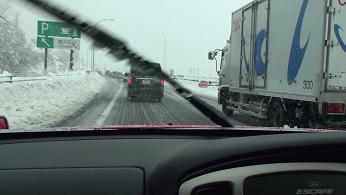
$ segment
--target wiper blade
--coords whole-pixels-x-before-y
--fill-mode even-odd
[[[119,60],[123,60],[127,59],[129,64],[136,66],[147,72],[153,72],[155,76],[166,81],[173,86],[177,93],[182,97],[187,100],[213,122],[223,127],[232,127],[234,126],[230,123],[225,115],[213,107],[208,104],[200,98],[195,95],[189,90],[185,88],[167,74],[157,67],[154,63],[147,60],[137,54],[129,49],[125,43],[118,38],[112,36],[104,31],[97,28],[93,25],[85,21],[81,21],[78,17],[71,14],[46,1],[40,0],[25,0],[28,2],[44,10],[55,17],[73,26],[94,40],[96,44],[106,47],[110,50],[110,54],[112,54],[115,58]]]

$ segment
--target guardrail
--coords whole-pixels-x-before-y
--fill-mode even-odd
[[[2,83],[6,83],[19,82],[32,81],[47,80],[55,77],[70,76],[77,76],[89,74],[90,73],[84,72],[70,72],[72,73],[56,74],[52,74],[45,76],[26,77],[20,77],[8,75],[0,75],[0,84]]]
[[[209,85],[210,86],[218,86],[218,82],[216,81],[210,81],[211,82],[210,84],[209,82],[209,80],[199,80],[191,79],[185,78],[187,79],[176,78],[177,80],[186,81],[192,82],[195,83],[199,83],[200,81],[204,81],[208,82],[209,83]]]
[[[0,76],[0,83],[7,82],[12,82],[12,80],[13,76]]]

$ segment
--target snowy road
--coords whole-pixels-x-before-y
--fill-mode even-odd
[[[139,100],[134,102],[127,102],[127,86],[114,80],[108,78],[107,88],[93,101],[78,114],[74,118],[61,124],[61,126],[96,126],[119,125],[163,125],[171,123],[175,125],[213,125],[213,123],[196,109],[188,102],[177,95],[175,93],[168,85],[165,89],[165,95],[161,103],[157,103],[154,101],[143,101]],[[221,107],[217,104],[215,97],[204,97],[203,99],[218,109]],[[234,120],[230,118],[230,120],[234,125],[239,126],[245,125],[242,123]]]
[[[107,79],[107,83],[105,88],[101,94],[100,94],[80,111],[74,116],[76,117],[72,117],[68,120],[62,122],[59,126],[69,127],[74,126],[94,126],[104,118],[106,116],[102,116],[102,115],[118,91],[120,90],[121,86],[116,80],[104,77]]]

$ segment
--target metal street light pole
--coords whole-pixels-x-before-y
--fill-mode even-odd
[[[93,46],[92,55],[92,70],[95,71],[95,46]],[[97,23],[98,24],[105,21],[114,21],[114,19],[104,19],[100,20],[94,24],[95,29],[97,27]]]

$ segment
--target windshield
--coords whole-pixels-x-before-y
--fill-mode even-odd
[[[244,126],[294,128],[344,129],[346,122],[346,67],[344,63],[346,56],[346,33],[341,29],[346,29],[346,4],[340,0],[332,1],[332,6],[342,11],[335,17],[326,12],[326,0],[299,0],[295,1],[265,0],[252,4],[250,0],[208,2],[176,0],[172,1],[150,0],[141,1],[137,0],[120,1],[106,0],[94,1],[72,0],[57,0],[45,1],[87,23],[87,26],[77,26],[57,18],[24,0],[0,0],[0,116],[6,117],[11,129],[40,129],[56,127],[104,127],[124,125],[191,126],[195,125],[212,126]],[[107,33],[117,40],[121,41],[126,45],[119,48],[109,42],[102,42],[107,36],[94,36],[90,33],[95,29]],[[129,53],[122,57],[118,53],[129,48]],[[131,52],[139,56],[131,60]],[[329,43],[335,45],[325,45],[326,36]],[[276,18],[284,18],[284,23]]]

